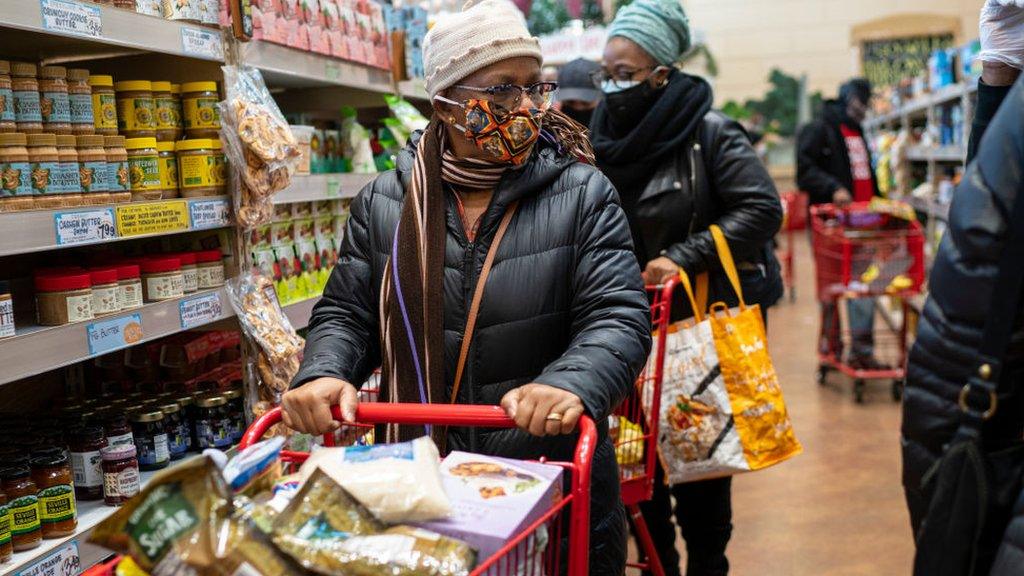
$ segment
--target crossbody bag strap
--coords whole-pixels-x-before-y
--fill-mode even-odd
[[[485,286],[498,249],[507,230],[511,220],[518,207],[518,200],[509,205],[499,225],[493,240],[490,246],[475,286],[474,293],[468,313],[460,353],[458,359],[452,393],[450,400],[452,404],[456,403],[466,363]]]

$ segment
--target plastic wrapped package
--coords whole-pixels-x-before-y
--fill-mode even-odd
[[[425,117],[410,103],[399,96],[393,95],[385,95],[384,98],[391,112],[401,123],[409,133],[425,129],[430,121]]]
[[[227,463],[223,470],[223,474],[234,493],[252,497],[265,492],[270,492],[275,484],[282,476],[282,465],[279,457],[285,442],[283,438],[272,438],[252,445],[241,451]]]
[[[377,170],[371,145],[370,131],[358,123],[355,110],[346,106],[342,111],[342,126],[341,133],[344,156],[350,159],[353,173],[376,173]]]

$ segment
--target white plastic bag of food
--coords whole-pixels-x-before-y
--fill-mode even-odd
[[[299,474],[305,482],[317,468],[322,470],[383,522],[390,524],[420,522],[445,518],[452,512],[450,502],[442,486],[439,470],[440,457],[437,447],[429,437],[423,437],[411,442],[370,446],[356,446],[341,448],[316,448],[301,468]]]

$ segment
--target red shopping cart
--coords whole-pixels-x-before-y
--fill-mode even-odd
[[[923,232],[918,222],[871,210],[867,203],[856,203],[841,210],[829,204],[812,207],[812,247],[815,258],[818,299],[823,304],[819,351],[818,383],[825,384],[829,371],[837,371],[853,379],[855,401],[863,403],[867,380],[892,380],[892,396],[897,401],[901,398],[907,351],[907,298],[919,292],[924,281]],[[871,355],[869,363],[856,354],[866,348]],[[881,327],[876,329],[879,317],[883,320]]]
[[[612,417],[613,440],[620,471],[621,497],[632,522],[640,548],[638,562],[629,562],[629,567],[647,571],[656,576],[663,576],[664,572],[648,528],[639,508],[639,504],[652,498],[656,464],[661,392],[664,373],[665,348],[670,320],[672,297],[679,280],[672,278],[665,285],[647,287],[651,302],[652,326],[656,340],[654,361],[648,363],[641,374],[633,391]]]
[[[585,576],[588,572],[591,465],[597,441],[596,427],[591,419],[585,416],[579,420],[579,437],[572,463],[550,462],[564,467],[570,478],[569,491],[532,525],[507,543],[500,551],[477,566],[470,576],[534,576],[564,574],[571,576]],[[358,423],[348,425],[370,430],[374,424],[429,425],[491,428],[514,428],[515,424],[499,406],[441,405],[366,403],[358,406],[356,419]],[[281,408],[274,408],[252,423],[243,437],[238,449],[243,449],[256,442],[271,428],[281,422]],[[282,461],[292,464],[303,463],[309,454],[285,451],[281,455]],[[324,437],[325,446],[336,445],[336,440],[331,434]],[[542,562],[537,562],[533,552],[543,546]],[[333,407],[334,417],[341,422],[340,408]],[[564,551],[561,544],[564,535],[568,545]],[[563,554],[567,561],[563,569]]]
[[[789,191],[780,194],[784,217],[777,243],[776,253],[781,265],[784,288],[789,294],[790,301],[795,303],[796,297],[794,261],[794,244],[796,232],[807,228],[808,203],[808,194],[798,191]]]

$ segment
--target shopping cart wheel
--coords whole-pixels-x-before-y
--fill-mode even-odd
[[[819,385],[824,386],[827,384],[827,376],[829,371],[829,367],[825,365],[820,365],[816,373],[816,381]]]
[[[854,390],[853,388],[855,402],[859,404],[864,404],[864,399],[866,387],[866,382],[862,379],[858,379],[854,381]]]
[[[891,392],[893,400],[896,402],[900,402],[903,397],[903,382],[899,380],[893,380],[892,385]]]

